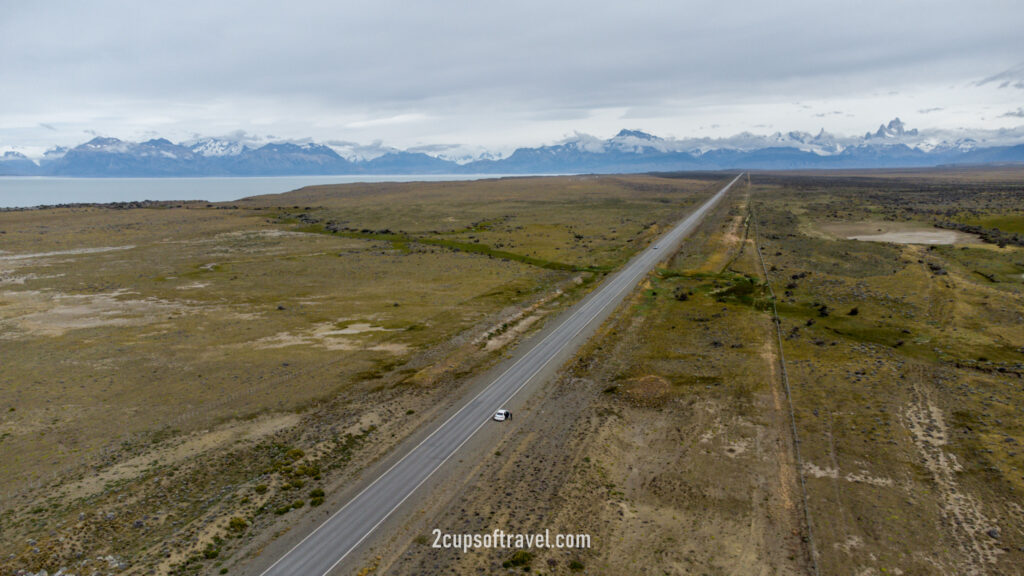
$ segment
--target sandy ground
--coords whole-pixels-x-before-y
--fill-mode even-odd
[[[926,227],[922,224],[914,223],[879,221],[865,221],[861,222],[838,222],[820,223],[816,225],[817,229],[831,237],[876,242],[887,242],[901,244],[924,244],[933,245],[956,244],[970,244],[981,243],[977,235],[957,231]]]
[[[957,231],[947,230],[938,230],[934,231],[912,231],[892,232],[870,235],[856,235],[847,237],[848,239],[878,242],[888,242],[900,244],[954,244],[973,243],[976,239],[973,235]]]

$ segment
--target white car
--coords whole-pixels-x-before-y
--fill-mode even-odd
[[[501,422],[507,420],[511,420],[512,416],[510,411],[502,409],[495,412],[493,416],[493,420]]]

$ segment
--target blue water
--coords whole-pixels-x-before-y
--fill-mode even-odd
[[[502,177],[498,175],[359,175],[325,176],[175,178],[62,178],[40,177],[0,177],[0,207],[23,207],[75,203],[100,203],[151,200],[204,200],[216,202],[229,201],[256,195],[281,193],[313,185],[364,182],[394,182],[472,180]]]

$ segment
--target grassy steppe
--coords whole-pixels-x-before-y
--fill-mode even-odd
[[[565,373],[522,412],[492,456],[484,460],[449,504],[430,524],[450,533],[486,533],[496,527],[517,533],[588,534],[594,539],[592,549],[530,551],[526,556],[511,550],[478,550],[468,554],[431,548],[429,535],[421,535],[413,544],[383,556],[381,571],[390,574],[469,574],[529,571],[538,574],[803,574],[808,570],[798,488],[783,389],[777,378],[767,294],[751,240],[746,234],[748,198],[741,186],[711,213],[677,254],[651,274],[569,366]]]
[[[717,182],[636,176],[493,180],[470,183],[371,184],[316,188],[229,203],[154,203],[131,206],[77,206],[0,213],[0,450],[4,451],[0,471],[0,570],[91,570],[97,563],[130,573],[215,573],[259,549],[282,527],[344,486],[358,468],[375,459],[429,418],[441,401],[462,389],[471,374],[499,359],[512,339],[537,328],[550,313],[581,297],[606,270],[614,269],[713,190]]]
[[[932,246],[861,242],[812,233],[826,222],[875,219],[927,223],[951,219],[1008,220],[1020,213],[1020,180],[981,172],[973,180],[967,172],[951,182],[946,175],[925,174],[918,180],[904,173],[893,179],[838,180],[833,187],[781,175],[756,188],[754,206],[764,239],[764,253],[778,298],[810,503],[822,574],[876,573],[945,574],[1017,573],[1024,561],[1020,502],[1024,489],[1024,459],[1020,385],[1024,363],[1024,250],[981,243]]]
[[[430,549],[427,537],[384,555],[386,573],[495,573],[505,570],[543,574],[809,574],[848,575],[915,574],[1020,574],[1024,561],[1024,430],[1022,380],[1024,364],[1024,248],[980,243],[932,246],[855,241],[830,232],[843,229],[927,230],[945,220],[1002,222],[1018,217],[1024,170],[1005,170],[822,174],[754,174],[749,188],[739,188],[664,267],[655,272],[529,412],[433,522],[447,532],[484,533],[495,526],[525,532],[590,533],[596,542],[591,550],[462,553]],[[801,459],[796,458],[767,281],[775,292]],[[756,258],[755,237],[759,237],[765,267]]]
[[[751,187],[739,187],[664,266],[657,270],[529,409],[518,416],[494,454],[475,463],[433,524],[448,532],[533,531],[592,534],[595,547],[582,551],[470,553],[433,550],[428,535],[381,551],[376,573],[532,573],[803,574],[817,565],[821,574],[1017,574],[1024,563],[1024,420],[1021,416],[1024,357],[1024,248],[979,242],[949,245],[894,244],[847,240],[842,230],[925,230],[947,221],[1011,231],[1020,218],[1023,171],[1010,169],[753,175]],[[433,409],[506,351],[509,340],[531,332],[722,182],[638,176],[499,180],[474,183],[363,185],[317,189],[208,207],[204,204],[122,211],[91,207],[0,214],[0,315],[3,481],[9,489],[0,516],[0,567],[190,573],[230,571],[345,486],[353,474],[430,418]],[[802,461],[795,454],[768,286],[775,292]],[[43,255],[82,247],[118,250]]]

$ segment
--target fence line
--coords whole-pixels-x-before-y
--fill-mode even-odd
[[[754,228],[754,241],[771,299],[773,321],[775,325],[778,343],[780,368],[788,405],[797,471],[800,480],[803,508],[812,569],[815,576],[820,576],[817,550],[813,536],[811,519],[809,511],[804,465],[801,454],[790,385],[783,348],[782,329],[776,306],[776,300],[761,248],[758,224],[756,215],[751,202],[750,209],[750,215]]]

